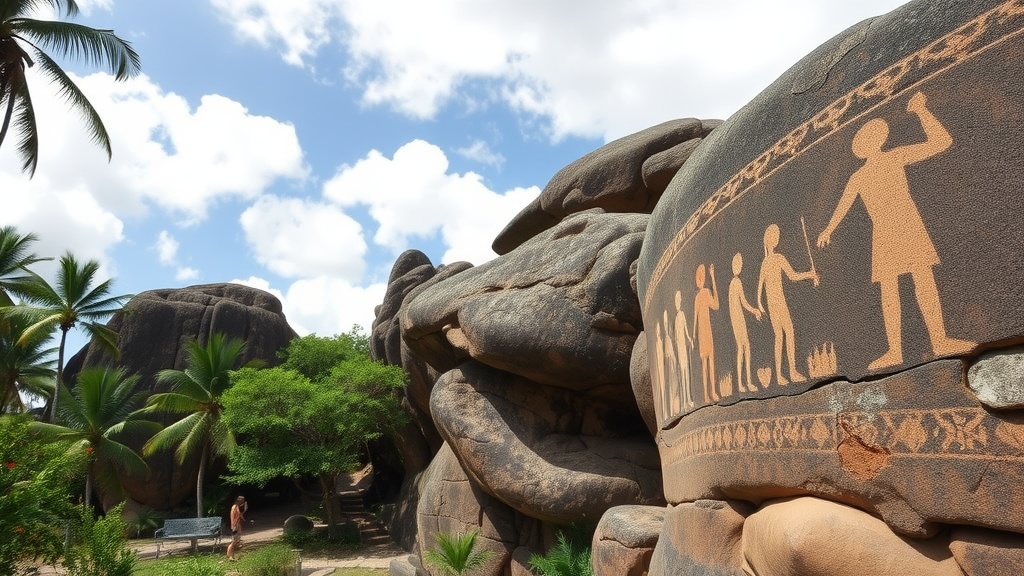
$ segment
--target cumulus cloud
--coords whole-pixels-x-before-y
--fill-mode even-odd
[[[343,166],[335,176],[324,184],[324,197],[342,207],[365,206],[378,227],[372,240],[396,254],[408,248],[414,239],[425,240],[439,234],[447,249],[443,261],[466,260],[478,264],[496,257],[489,247],[496,235],[514,215],[540,193],[538,187],[518,188],[502,193],[489,189],[476,172],[450,173],[448,159],[440,147],[422,140],[414,140],[400,147],[390,159],[376,149],[351,166]]]
[[[476,140],[468,146],[456,149],[456,153],[465,158],[484,164],[499,168],[505,163],[505,157],[501,154],[492,150],[488,144],[481,140]]]
[[[264,196],[241,214],[240,222],[255,259],[273,272],[287,278],[324,274],[354,282],[360,280],[365,267],[364,257],[367,247],[363,238],[361,225],[338,207],[326,203],[309,201],[304,199]]]
[[[295,281],[284,291],[271,286],[269,281],[259,277],[253,276],[246,279],[236,279],[231,282],[258,288],[274,294],[281,302],[288,323],[301,335],[313,333],[326,336],[347,332],[355,325],[361,326],[364,332],[368,333],[374,318],[374,309],[383,299],[387,285],[376,283],[366,286],[359,286],[341,279],[322,276]]]
[[[522,115],[540,118],[554,140],[568,135],[601,136],[608,140],[672,118],[688,116],[724,118],[735,111],[798,59],[848,25],[898,7],[904,0],[873,0],[840,3],[800,0],[779,4],[745,0],[616,2],[496,0],[485,4],[471,0],[364,2],[353,0],[294,0],[285,6],[273,0],[211,0],[240,35],[280,48],[283,58],[292,63],[305,63],[331,43],[343,45],[349,56],[345,76],[362,89],[365,103],[390,106],[414,118],[434,118],[442,107],[455,100],[479,104],[481,98],[467,97],[481,81],[490,83],[500,101]]]
[[[184,282],[197,279],[199,276],[199,271],[191,267],[181,265],[177,255],[179,247],[179,242],[164,229],[158,234],[156,242],[153,247],[156,251],[158,255],[158,259],[161,265],[176,268],[175,276],[175,280],[179,282]]]

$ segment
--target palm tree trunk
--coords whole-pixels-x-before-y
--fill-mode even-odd
[[[197,497],[197,518],[203,517],[203,486],[205,481],[206,469],[206,463],[208,450],[208,446],[204,444],[199,463],[199,468],[197,476],[196,499]]]
[[[55,423],[58,407],[59,394],[62,383],[64,363],[65,346],[67,333],[70,328],[65,328],[61,325],[61,338],[58,353],[58,362],[56,380],[52,402],[50,417],[50,423]]]
[[[91,500],[92,490],[93,462],[90,461],[87,468],[87,472],[85,482],[84,500],[83,505],[88,508]]]

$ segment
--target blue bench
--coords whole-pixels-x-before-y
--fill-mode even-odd
[[[204,517],[202,518],[192,518],[170,519],[165,520],[163,527],[156,530],[153,536],[157,543],[156,557],[159,558],[162,542],[170,540],[187,540],[212,539],[214,551],[219,544],[222,534],[222,521],[220,517]]]

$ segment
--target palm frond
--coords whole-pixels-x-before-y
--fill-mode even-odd
[[[139,73],[141,69],[141,59],[129,42],[118,37],[110,30],[97,29],[71,22],[51,20],[39,20],[28,18],[11,18],[7,21],[11,29],[20,36],[30,38],[36,44],[54,51],[66,57],[83,62],[88,65],[107,67],[117,80],[124,80]]]

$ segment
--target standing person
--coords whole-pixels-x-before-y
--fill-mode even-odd
[[[866,162],[851,175],[827,225],[817,239],[817,246],[824,247],[830,243],[832,234],[843,220],[857,198],[861,199],[872,225],[871,280],[880,286],[882,315],[889,349],[867,367],[872,371],[902,364],[902,306],[898,283],[899,276],[909,274],[913,280],[917,303],[928,331],[934,355],[941,356],[965,352],[975,346],[974,342],[949,337],[946,332],[941,305],[933,269],[941,261],[910,191],[906,167],[944,152],[954,143],[951,135],[927,107],[925,93],[917,92],[909,100],[907,110],[918,117],[926,138],[924,142],[883,149],[889,137],[889,124],[881,118],[870,119],[860,128],[852,140],[852,153]]]
[[[704,403],[717,402],[721,399],[717,392],[717,384],[715,380],[714,345],[709,312],[718,310],[720,305],[714,273],[714,264],[709,264],[709,272],[711,279],[711,290],[705,287],[706,280],[704,264],[699,264],[696,271],[695,281],[698,290],[694,301],[694,325],[693,334],[698,346],[701,363]]]
[[[761,319],[762,312],[755,308],[747,301],[740,276],[743,264],[742,256],[738,251],[734,256],[732,262],[733,277],[729,286],[728,297],[730,318],[736,343],[736,370],[738,390],[742,392],[756,392],[757,388],[751,379],[750,352],[750,345],[744,310],[755,316],[757,320]],[[746,387],[743,378],[744,372],[746,376]]]
[[[795,340],[793,323],[783,288],[783,276],[791,282],[810,280],[816,288],[820,279],[814,270],[799,273],[794,270],[786,257],[776,251],[780,238],[780,230],[777,224],[770,224],[766,229],[763,240],[764,252],[757,288],[757,297],[758,309],[763,314],[765,309],[764,301],[767,296],[767,311],[774,333],[774,352],[776,381],[780,385],[786,385],[790,382],[804,382],[807,378],[797,370],[795,358]],[[789,381],[782,375],[782,353],[785,346],[790,376]]]
[[[241,546],[241,539],[242,529],[245,519],[244,514],[247,508],[246,499],[242,496],[238,496],[231,508],[230,515],[231,542],[227,548],[227,558],[232,561],[236,560],[235,555],[236,550]]]

